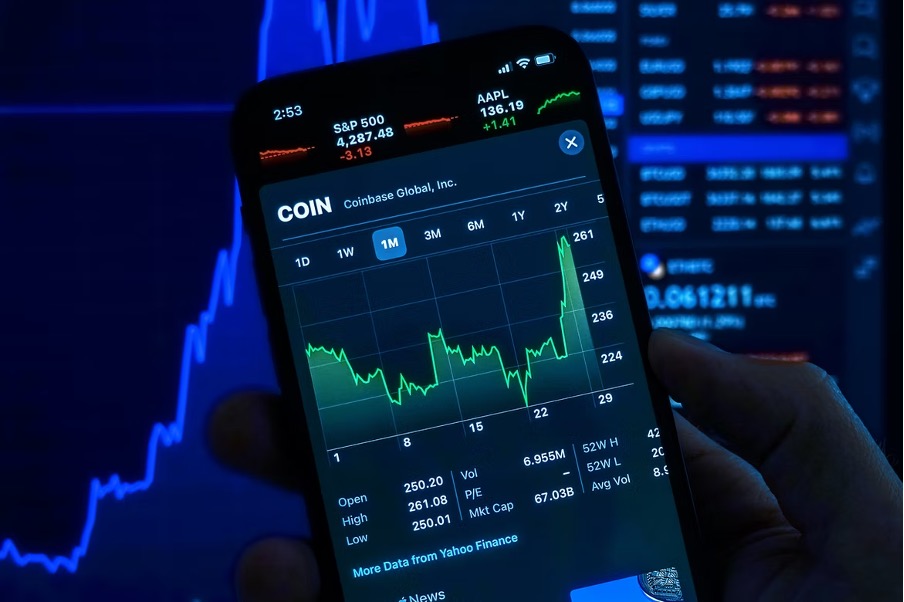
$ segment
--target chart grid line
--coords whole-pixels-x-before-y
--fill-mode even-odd
[[[425,258],[425,263],[427,270],[435,307],[440,328],[444,330],[442,316],[440,310],[436,293],[435,282],[434,282],[429,258]],[[464,418],[461,407],[461,402],[455,378],[451,379],[456,401],[456,403],[460,419],[462,420],[462,429],[464,434],[467,434],[464,422]],[[453,369],[450,357],[447,354],[447,362],[451,374]]]
[[[393,435],[366,440],[347,445],[330,448],[326,451],[331,452],[347,449],[390,439],[399,436],[404,436],[456,425],[458,421],[446,423],[408,431]],[[532,407],[540,407],[565,401],[585,396],[594,396],[605,392],[628,387],[636,384],[632,382],[603,389],[582,393],[534,404]],[[480,420],[509,413],[523,411],[523,407],[507,409],[468,418],[464,421]]]
[[[468,337],[497,330],[504,326],[500,325],[489,328],[484,328],[477,330],[467,331],[448,337],[448,340],[454,340],[460,338]],[[513,326],[528,324],[557,318],[559,314],[549,314],[533,318],[512,322]],[[383,350],[383,353],[388,353],[422,347],[426,344],[421,342],[413,344],[401,346]],[[374,357],[375,353],[369,353],[348,357],[352,361]],[[617,303],[613,301],[609,301],[591,306],[587,309],[610,306]],[[342,321],[347,318],[336,318],[338,319],[319,322],[315,325],[321,325],[325,323]],[[353,315],[348,318],[355,318],[364,317],[365,313]],[[575,314],[580,313],[576,310],[566,312],[566,314]],[[422,300],[417,303],[423,303],[427,300]],[[601,349],[610,345],[599,347]]]
[[[327,411],[339,407],[376,399],[386,396],[381,394],[340,403],[335,403],[323,408],[319,408],[320,411]],[[456,381],[463,381],[474,378],[478,378],[484,376],[488,376],[497,373],[497,371],[486,371],[458,377],[454,379],[448,379],[440,381],[439,384],[450,384]],[[533,363],[534,366],[544,363],[555,361],[554,357],[535,361]],[[580,353],[587,354],[593,354],[595,358],[596,350],[587,350]],[[543,404],[533,404],[532,402],[531,406]],[[464,420],[472,420],[472,418],[468,418]],[[317,369],[317,366],[312,369]]]
[[[365,299],[367,303],[371,326],[374,337],[374,343],[376,347],[376,354],[379,360],[381,370],[385,373],[385,366],[383,362],[383,355],[375,323],[373,317],[373,310],[371,301],[364,272],[361,272],[361,278]],[[398,436],[398,429],[393,404],[389,404],[389,409],[393,424],[393,429]],[[401,442],[399,444],[401,450]]]

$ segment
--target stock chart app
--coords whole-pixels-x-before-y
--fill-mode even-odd
[[[574,120],[268,184],[259,189],[264,219],[345,599],[350,601],[467,600],[696,600],[678,517],[609,220],[606,201],[587,123]]]

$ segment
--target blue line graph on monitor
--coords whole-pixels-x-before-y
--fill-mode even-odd
[[[437,26],[428,19],[426,0],[404,0],[396,3],[384,12],[389,0],[338,0],[335,45],[325,0],[266,0],[259,32],[257,80],[291,71],[439,41]],[[149,438],[144,475],[140,480],[125,483],[117,473],[105,479],[91,479],[85,523],[80,539],[68,555],[50,555],[20,550],[12,539],[5,539],[0,546],[0,562],[9,561],[20,567],[37,565],[53,575],[62,570],[75,574],[81,560],[88,554],[101,504],[110,498],[123,502],[130,496],[150,489],[154,483],[161,450],[175,446],[183,441],[189,400],[189,386],[193,366],[204,364],[208,354],[209,333],[221,308],[232,306],[238,290],[237,269],[243,234],[239,194],[236,186],[233,198],[233,224],[231,245],[217,254],[207,306],[200,314],[197,322],[186,327],[182,349],[175,419],[171,422],[153,424]],[[321,56],[315,58],[300,42],[307,30],[319,36]],[[348,30],[357,31],[358,36],[348,36]],[[353,1],[355,10],[349,10],[349,1]],[[243,281],[243,286],[254,286]]]

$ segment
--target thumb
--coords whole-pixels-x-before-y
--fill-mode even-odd
[[[889,520],[901,520],[901,483],[874,441],[826,372],[811,364],[771,361],[727,353],[703,341],[669,330],[658,330],[652,334],[648,351],[652,367],[673,398],[683,404],[691,416],[726,439],[735,452],[759,470],[790,522],[807,535],[808,544],[820,549],[828,538],[869,528],[880,533],[889,529]]]

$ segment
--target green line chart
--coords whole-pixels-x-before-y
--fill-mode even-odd
[[[585,311],[571,247],[566,237],[561,237],[556,244],[561,291],[556,332],[532,346],[523,348],[519,358],[506,358],[498,345],[462,345],[449,342],[442,328],[424,334],[429,357],[430,375],[419,379],[397,372],[388,379],[386,367],[359,372],[344,348],[307,344],[306,353],[327,447],[333,448],[464,420],[494,412],[522,408],[564,397],[589,393],[601,386],[588,319]]]
[[[580,97],[580,91],[566,91],[558,94],[544,101],[537,109],[537,115],[539,115],[547,108],[556,104],[578,100]]]

